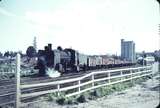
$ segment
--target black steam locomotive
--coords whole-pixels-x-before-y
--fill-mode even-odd
[[[45,75],[45,72],[46,68],[53,68],[58,71],[63,73],[66,72],[76,71],[76,72],[81,70],[86,64],[87,66],[87,61],[85,61],[85,57],[86,59],[87,57],[88,56],[79,53],[76,51],[72,49],[68,48],[69,49],[64,49],[64,51],[61,47],[57,47],[57,49],[53,50],[52,49],[52,44],[47,44],[49,45],[44,47],[46,48],[43,50],[39,50],[38,53],[38,57],[37,68],[39,69],[39,73],[41,76]],[[82,58],[83,56],[84,58]]]
[[[57,49],[52,50],[52,44],[48,44],[48,46],[45,46],[44,50],[39,50],[38,53],[38,58],[37,67],[39,70],[39,74],[40,76],[44,76],[47,68],[53,68],[58,71],[62,73],[72,72],[76,72],[90,70],[92,69],[103,68],[124,66],[129,66],[134,64],[131,63],[125,63],[120,62],[116,63],[115,61],[109,63],[108,61],[107,63],[108,58],[106,59],[105,57],[97,56],[90,56],[83,54],[82,54],[77,51],[70,48],[64,49],[64,51],[61,47],[57,47]]]

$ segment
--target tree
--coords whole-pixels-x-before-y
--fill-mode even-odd
[[[57,50],[62,51],[63,50],[61,46],[59,46],[58,45]]]
[[[31,58],[36,56],[36,51],[34,47],[33,46],[29,46],[26,51],[27,56]]]
[[[15,57],[17,53],[16,52],[10,51],[9,54],[10,57]]]
[[[5,57],[9,57],[10,53],[9,55],[9,51],[5,52],[4,55]]]
[[[0,57],[4,56],[3,55],[0,51]]]

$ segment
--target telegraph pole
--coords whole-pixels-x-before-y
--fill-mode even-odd
[[[35,49],[37,53],[37,38],[35,36],[33,42],[33,46]]]
[[[20,91],[21,93],[20,88],[20,55],[21,54],[17,53],[16,60],[16,71],[15,75],[16,79],[16,105],[15,103],[16,108],[20,108],[20,100],[21,102],[20,97],[21,94]]]
[[[158,49],[160,49],[160,24],[158,25],[159,31],[158,30],[159,34],[158,32],[159,35],[159,44]],[[159,4],[159,15],[160,13],[160,0],[157,0],[157,1]],[[160,70],[160,61],[159,63],[159,72]],[[160,108],[160,103],[159,106]]]

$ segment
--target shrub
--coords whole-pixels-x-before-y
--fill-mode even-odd
[[[49,93],[51,94],[47,94],[47,100],[49,101],[53,101],[57,99],[57,93]]]
[[[83,94],[81,95],[77,98],[77,101],[81,103],[87,102],[87,99],[85,95]]]
[[[101,92],[97,89],[98,90],[94,90],[93,93],[92,91],[90,95],[92,96],[99,97],[101,96]]]
[[[101,97],[101,93],[99,89],[97,89],[89,93],[89,95],[88,99],[92,100],[98,98],[96,97]]]
[[[76,104],[76,102],[74,98],[67,98],[67,104]]]
[[[67,104],[66,103],[66,99],[64,98],[59,98],[59,100],[58,98],[56,102],[61,105]]]
[[[53,101],[54,99],[53,95],[51,94],[50,93],[47,97],[48,102],[49,101]]]
[[[74,101],[74,97],[65,97],[65,96],[62,92],[58,97],[56,101],[58,104],[63,105],[67,104],[71,104],[76,103]]]
[[[117,84],[113,86],[112,85],[112,89],[115,91],[121,91],[122,89],[122,84]]]

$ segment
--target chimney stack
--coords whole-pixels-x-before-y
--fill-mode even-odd
[[[52,44],[48,44],[48,50],[51,51],[52,51]]]

